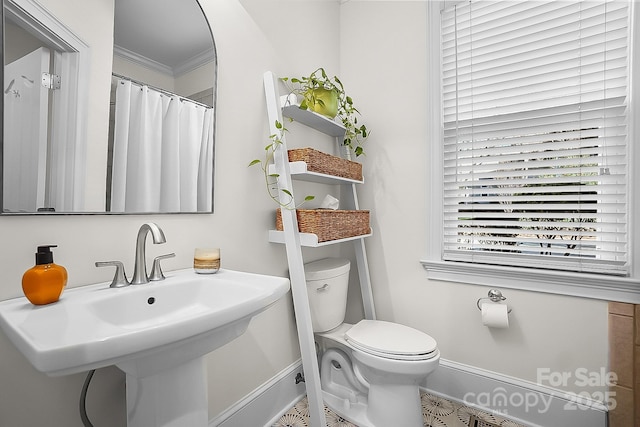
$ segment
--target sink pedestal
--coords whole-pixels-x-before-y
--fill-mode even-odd
[[[247,329],[251,318],[243,318],[202,335],[178,342],[159,351],[126,360],[116,364],[126,375],[127,427],[208,427],[208,397],[207,373],[204,355],[242,335]]]
[[[188,362],[152,375],[140,378],[129,373],[126,374],[127,427],[206,427],[208,423],[207,374],[204,358],[200,357]]]

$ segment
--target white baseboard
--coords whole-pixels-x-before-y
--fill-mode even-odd
[[[209,422],[209,427],[228,427],[271,426],[299,400],[306,394],[305,384],[302,382],[296,385],[295,380],[297,373],[302,373],[301,360],[297,360],[275,376]]]
[[[603,427],[607,425],[607,409],[601,402],[552,388],[463,364],[441,359],[439,367],[427,378],[426,387],[427,391],[451,400],[460,402],[468,406],[501,415],[520,423],[534,427],[562,426],[567,427]]]
[[[601,402],[530,382],[455,362],[441,359],[440,365],[427,379],[425,390],[448,399],[498,415],[502,415],[519,423],[533,427],[561,426],[566,427],[603,427],[607,425],[607,410]],[[305,383],[295,384],[295,376],[303,371],[299,359],[241,400],[209,422],[209,427],[226,427],[271,426],[299,400],[306,394]]]

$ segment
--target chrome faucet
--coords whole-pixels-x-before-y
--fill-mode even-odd
[[[145,223],[140,228],[137,235],[136,246],[134,270],[133,276],[131,282],[132,285],[143,284],[149,283],[149,278],[147,274],[146,263],[146,252],[145,247],[147,234],[151,232],[154,244],[166,243],[166,239],[163,232],[157,224],[153,223]]]

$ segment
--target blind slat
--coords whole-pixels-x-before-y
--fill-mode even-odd
[[[472,0],[443,10],[441,20],[442,45],[443,159],[443,222],[444,258],[448,260],[520,266],[628,275],[627,236],[627,105],[629,61],[628,1],[495,1]]]

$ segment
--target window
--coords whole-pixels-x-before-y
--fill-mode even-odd
[[[632,275],[630,232],[630,131],[630,62],[631,6],[629,1],[475,1],[445,2],[438,12],[440,70],[437,77],[440,87],[438,136],[440,153],[438,169],[441,173],[441,200],[439,251],[440,265],[448,263],[463,270],[473,266],[489,266],[508,271],[515,268],[562,274],[600,274],[625,278]],[[425,267],[435,272],[434,263],[425,262]]]

